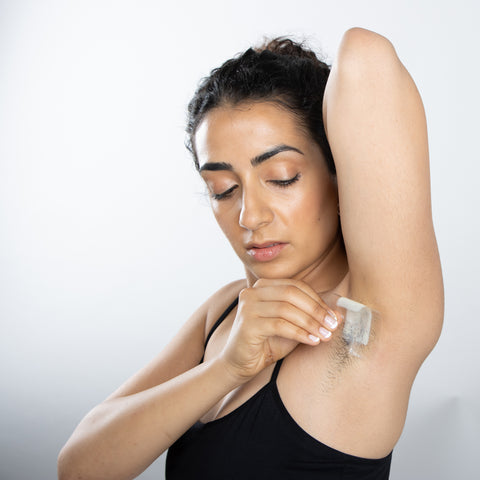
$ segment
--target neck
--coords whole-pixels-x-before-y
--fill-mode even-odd
[[[295,278],[303,281],[308,284],[311,288],[317,292],[324,292],[333,290],[345,277],[349,270],[347,258],[341,230],[339,229],[338,233],[321,258],[307,270],[295,277]]]

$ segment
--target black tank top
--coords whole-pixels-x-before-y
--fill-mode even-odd
[[[205,424],[198,421],[169,448],[166,463],[166,480],[198,479],[203,480],[313,480],[388,480],[392,454],[380,459],[369,459],[353,456],[331,448],[312,437],[300,427],[290,415],[283,403],[277,388],[276,381],[283,359],[276,363],[270,381],[247,401],[229,414]],[[221,316],[208,335],[206,344],[211,335],[237,303],[237,298]]]

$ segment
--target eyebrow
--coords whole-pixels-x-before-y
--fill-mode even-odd
[[[285,151],[293,151],[303,155],[305,154],[302,151],[294,147],[285,144],[281,144],[257,156],[253,157],[250,161],[251,165],[255,167],[259,165],[265,161],[278,154]],[[233,171],[233,167],[231,164],[224,162],[208,162],[200,167],[199,172],[206,171],[217,171],[222,170]]]

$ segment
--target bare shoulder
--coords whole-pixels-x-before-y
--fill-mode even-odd
[[[176,334],[159,354],[148,364],[129,379],[107,399],[134,394],[160,384],[177,376],[198,365],[203,355],[205,338],[215,319],[234,298],[243,287],[245,281],[237,281],[224,286],[212,295],[194,311],[192,315],[185,321]]]
[[[213,326],[217,320],[225,310],[234,300],[242,289],[246,288],[247,284],[245,279],[239,279],[224,286],[214,293],[207,301],[208,306],[208,310],[205,323],[204,337],[205,339]]]

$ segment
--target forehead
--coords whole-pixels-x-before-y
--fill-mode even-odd
[[[218,107],[210,111],[201,122],[195,136],[195,146],[200,167],[207,162],[231,161],[236,158],[246,157],[251,158],[276,145],[283,144],[291,145],[301,150],[314,148],[314,143],[304,131],[295,115],[276,104],[271,102],[259,102],[255,103],[242,104],[238,106],[226,106]]]

